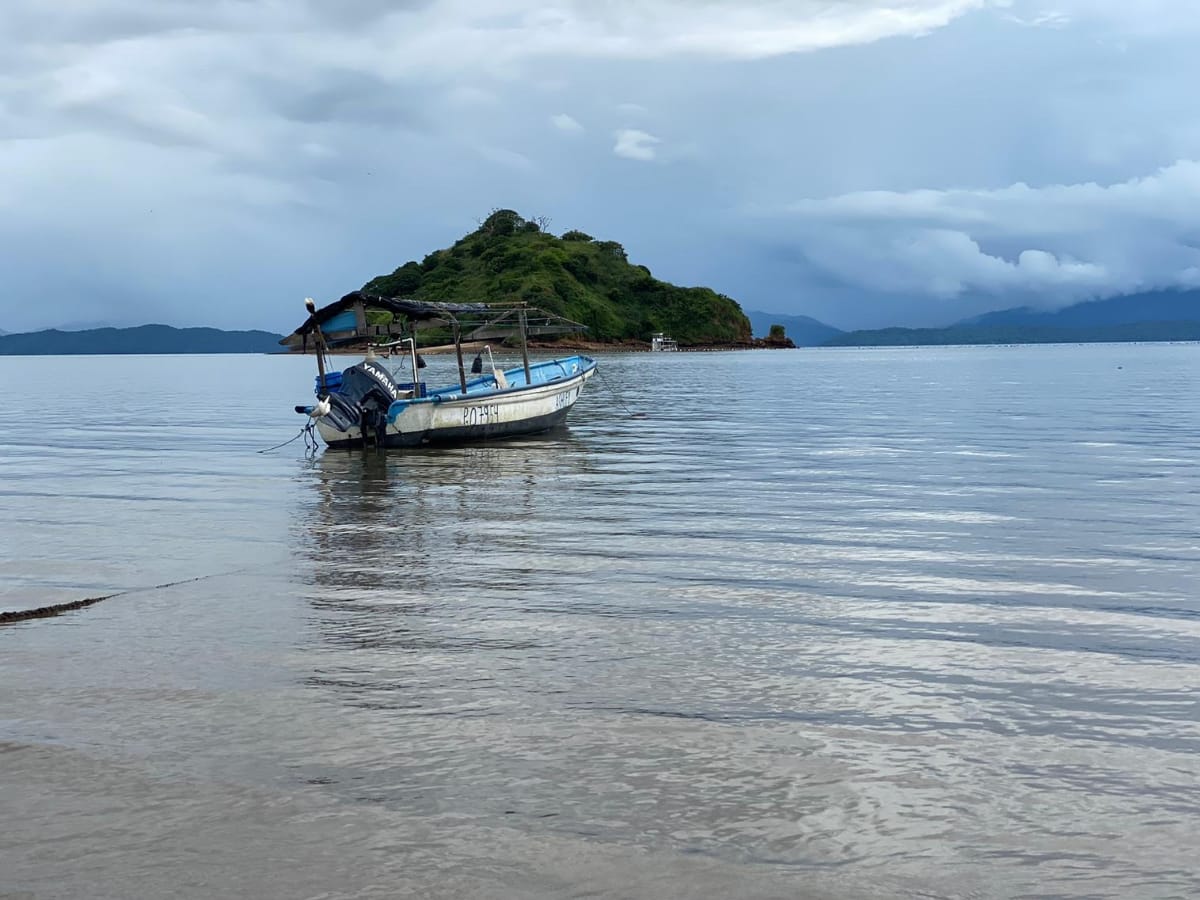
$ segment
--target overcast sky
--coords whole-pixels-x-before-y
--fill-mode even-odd
[[[302,318],[305,295],[325,303],[385,271],[453,242],[496,206],[549,218],[556,233],[574,227],[624,244],[632,260],[677,283],[712,285],[752,309],[811,315],[841,327],[941,324],[990,309],[1030,302],[1050,306],[1146,288],[1200,285],[1200,7],[1192,0],[268,0],[5,0],[0,5],[0,329],[151,322],[289,331]]]

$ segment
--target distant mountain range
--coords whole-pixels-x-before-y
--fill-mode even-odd
[[[1080,303],[1053,311],[1043,311],[1024,306],[987,313],[955,324],[964,326],[1029,325],[1045,327],[1085,328],[1151,322],[1169,322],[1200,321],[1200,290],[1184,291],[1173,290],[1147,292]]]
[[[279,342],[282,336],[264,331],[227,331],[211,328],[176,328],[164,325],[146,325],[132,328],[103,328],[75,331],[46,330],[35,332],[0,335],[0,355],[151,354],[238,353],[271,353],[280,351]]]
[[[944,328],[893,328],[848,332],[826,340],[824,346],[901,346],[970,344],[1127,342],[1132,341],[1200,341],[1200,290],[1185,291],[1153,291],[1076,304],[1054,311],[1041,311],[1025,306],[996,311],[973,317]]]
[[[788,315],[751,310],[744,310],[751,323],[754,337],[766,337],[772,324],[784,325],[786,335],[798,346],[818,346],[835,337],[844,333],[842,330],[806,316]]]
[[[850,332],[827,341],[823,346],[896,346],[1070,343],[1200,341],[1200,322],[1146,322],[1086,328],[1068,328],[1015,325],[979,326],[957,326],[940,329],[918,329],[896,328]]]

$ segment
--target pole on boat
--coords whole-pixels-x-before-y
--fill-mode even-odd
[[[527,319],[525,309],[523,305],[518,311],[518,318],[521,348],[524,371],[527,386],[531,384],[531,374],[526,332],[527,328]]]
[[[315,301],[310,297],[305,297],[305,306],[309,316],[306,326],[311,324],[314,338],[314,346],[316,351],[318,367],[318,399],[325,393],[326,383],[325,360],[324,361],[325,349],[323,335],[319,323],[313,322],[317,311]]]
[[[326,378],[325,363],[324,359],[325,351],[323,336],[318,325],[314,333],[319,376],[318,379],[318,394],[319,398],[326,393]]]
[[[456,319],[452,325],[460,383],[460,387],[463,395],[467,395],[467,382],[461,343],[461,327]]]
[[[420,392],[418,374],[419,365],[418,360],[418,355],[415,344],[415,326],[412,330],[412,336],[408,340],[410,347],[410,356],[413,379],[413,397],[420,397]]]

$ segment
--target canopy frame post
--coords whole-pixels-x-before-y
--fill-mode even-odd
[[[464,397],[467,393],[467,384],[461,340],[461,328],[459,323],[455,318],[452,322],[453,334],[461,392]]]
[[[526,330],[527,332],[527,317],[525,308],[523,306],[517,310],[520,337],[520,341],[523,364],[524,368],[525,380],[527,386],[531,384],[531,370],[529,357]]]
[[[318,371],[318,399],[322,399],[326,393],[325,347],[322,333],[318,327],[314,332]]]
[[[419,359],[416,346],[415,330],[413,330],[412,335],[408,340],[410,351],[410,357],[413,381],[412,395],[414,398],[420,396],[419,364]]]

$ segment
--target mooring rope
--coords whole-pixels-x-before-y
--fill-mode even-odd
[[[618,404],[628,413],[631,418],[639,419],[643,419],[647,418],[646,413],[635,413],[627,406],[619,395],[604,376],[600,368],[596,367],[596,373],[607,390],[611,393]]]
[[[214,573],[146,587],[130,589],[106,595],[26,610],[0,612],[0,626],[13,624],[33,619],[50,617],[85,608],[105,600],[132,594],[148,592],[245,572],[246,568],[233,571]]]
[[[258,453],[266,453],[286,446],[303,437],[305,438],[305,446],[307,451],[314,451],[319,448],[316,437],[312,433],[314,429],[314,423],[311,419],[302,428],[298,434],[288,440],[281,443],[275,446],[256,451]]]

